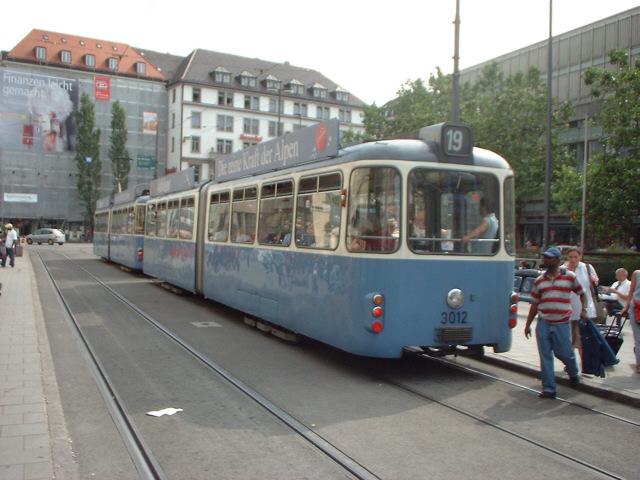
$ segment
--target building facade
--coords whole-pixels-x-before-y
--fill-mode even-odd
[[[552,37],[552,94],[558,101],[570,101],[574,107],[574,115],[567,130],[561,134],[562,141],[570,146],[575,155],[576,167],[582,169],[586,143],[588,157],[599,151],[601,147],[602,130],[598,125],[585,128],[584,118],[593,118],[600,110],[602,104],[591,97],[591,89],[584,81],[584,73],[589,67],[612,68],[608,61],[608,53],[613,49],[623,49],[628,51],[632,62],[640,57],[640,6],[587,25]],[[532,67],[539,69],[546,82],[548,59],[548,41],[544,40],[460,71],[460,83],[473,83],[479,78],[484,67],[495,62],[506,76],[525,73]],[[540,244],[542,235],[543,207],[541,199],[532,199],[519,221],[519,236],[521,244],[527,241]],[[551,242],[579,244],[579,229],[565,215],[554,215],[550,220]]]
[[[184,59],[168,86],[168,110],[169,120],[167,140],[167,167],[170,172],[194,166],[200,178],[212,178],[215,156],[231,153],[263,141],[330,118],[339,118],[342,130],[363,131],[363,102],[317,71],[293,66],[287,63],[277,63],[198,49]]]
[[[39,227],[57,227],[66,230],[70,239],[80,238],[85,228],[85,220],[77,191],[75,156],[77,129],[75,114],[82,94],[88,94],[95,106],[96,126],[100,131],[100,158],[102,162],[101,197],[115,192],[111,163],[108,155],[112,104],[118,100],[126,112],[128,136],[126,147],[132,162],[128,187],[142,186],[158,176],[195,166],[199,179],[212,178],[215,156],[243,149],[258,142],[331,118],[340,118],[341,130],[363,131],[363,102],[317,71],[289,65],[197,49],[185,57],[136,48],[121,43],[39,30],[33,30],[10,51],[3,51],[0,63],[0,221],[12,221],[24,235]]]
[[[75,158],[77,127],[74,114],[82,94],[87,94],[95,104],[96,127],[100,129],[100,156],[102,167],[101,194],[108,195],[113,189],[113,176],[108,155],[112,104],[118,100],[125,110],[128,133],[126,148],[132,160],[129,185],[145,184],[165,170],[166,136],[158,128],[167,118],[166,77],[158,68],[129,46],[124,44],[33,29],[12,51],[3,52],[0,68],[0,216],[3,222],[12,221],[23,235],[38,227],[49,226],[64,228],[72,240],[83,233],[84,220],[77,189]]]

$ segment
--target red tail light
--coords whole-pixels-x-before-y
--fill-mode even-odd
[[[379,306],[377,306],[372,309],[372,315],[377,318],[381,317],[383,314],[383,308]]]
[[[382,322],[378,321],[374,321],[371,325],[371,329],[375,334],[379,333],[383,330],[383,326]]]
[[[517,325],[517,318],[510,318],[508,324],[510,329],[512,329],[516,327]]]
[[[516,312],[517,314],[518,309],[517,304],[512,304],[510,308],[510,312],[515,314]]]
[[[143,249],[139,248],[137,251],[137,257],[138,261],[142,262],[144,257]]]

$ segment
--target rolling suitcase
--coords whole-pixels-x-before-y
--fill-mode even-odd
[[[626,316],[623,318],[620,326],[616,325],[616,317],[611,317],[611,324],[607,324],[606,319],[604,324],[598,324],[597,326],[603,336],[615,354],[617,354],[623,342],[623,334],[622,330],[627,320]]]

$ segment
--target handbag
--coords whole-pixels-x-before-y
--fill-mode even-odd
[[[595,323],[600,324],[605,324],[607,315],[606,312],[606,308],[604,303],[601,299],[598,292],[597,285],[591,278],[591,274],[592,270],[595,274],[595,270],[591,264],[586,264],[587,270],[589,277],[590,287],[596,313]]]

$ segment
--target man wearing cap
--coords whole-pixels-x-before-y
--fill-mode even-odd
[[[1,266],[5,268],[6,258],[9,257],[10,261],[10,266],[13,268],[15,265],[15,245],[17,241],[17,234],[13,227],[11,223],[5,224],[6,232],[5,246],[6,248],[6,256],[3,256]]]
[[[525,337],[529,338],[531,334],[531,324],[537,313],[538,319],[536,329],[536,338],[540,358],[543,389],[539,397],[552,399],[556,397],[556,389],[554,367],[554,355],[565,364],[571,385],[575,386],[578,382],[578,370],[571,338],[570,320],[572,312],[571,301],[571,291],[580,297],[582,308],[580,316],[583,320],[587,318],[587,303],[585,294],[574,273],[561,266],[561,251],[555,247],[551,247],[543,253],[543,267],[545,271],[536,278],[531,293],[532,301],[524,331]]]

